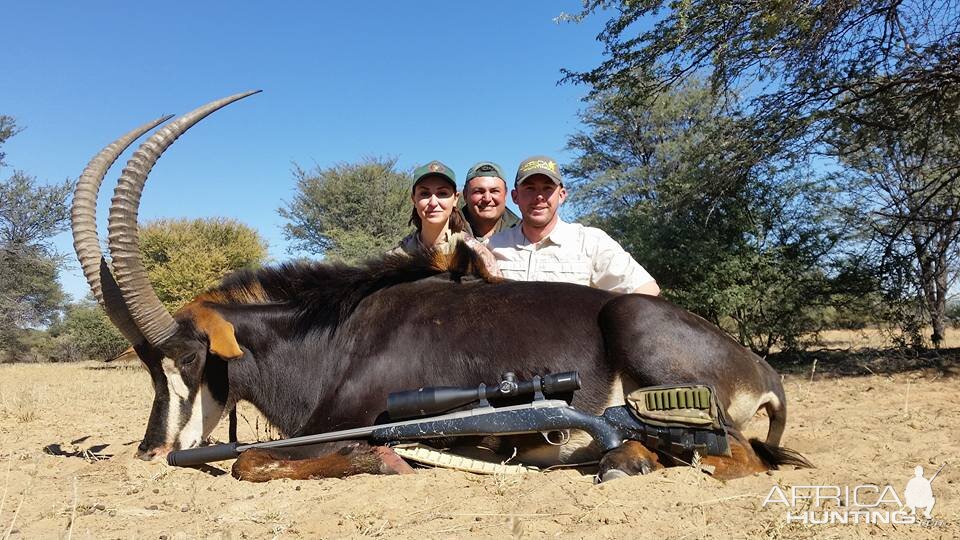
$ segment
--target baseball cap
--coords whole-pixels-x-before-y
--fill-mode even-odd
[[[486,161],[482,161],[473,165],[468,171],[465,178],[465,183],[477,177],[489,176],[504,179],[504,175],[500,166],[494,162]]]
[[[531,176],[539,174],[545,175],[558,185],[562,185],[563,183],[559,168],[555,160],[547,156],[538,155],[525,159],[518,168],[515,183],[515,187]]]
[[[440,161],[435,160],[415,169],[414,174],[414,186],[426,178],[432,176],[438,176],[446,180],[456,189],[455,173],[452,169]]]

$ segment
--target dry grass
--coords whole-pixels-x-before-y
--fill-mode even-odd
[[[0,496],[0,517],[4,516],[3,515],[3,511],[6,501],[10,483],[10,474],[11,470],[12,460],[8,459],[7,462],[6,472],[5,476],[3,492]]]
[[[74,527],[76,521],[77,499],[77,480],[75,476],[73,479],[73,501],[70,520],[69,524],[69,528],[67,536],[67,540],[71,540],[73,535]]]
[[[820,340],[823,347],[831,349],[851,350],[888,348],[894,346],[895,338],[899,335],[896,331],[876,328],[866,328],[861,330],[829,330],[820,333]],[[960,330],[947,328],[945,339],[941,346],[943,348],[955,348],[960,347]],[[922,334],[929,340],[931,329],[925,328]]]
[[[33,478],[31,477],[30,483],[21,493],[19,502],[10,520],[10,522],[3,537],[3,540],[8,540],[13,532],[25,500],[26,500],[31,487]],[[6,495],[6,486],[5,488],[4,498]]]
[[[238,424],[238,431],[242,425],[247,431],[252,433],[253,440],[260,441],[266,441],[275,440],[283,438],[283,434],[264,417],[260,414],[258,410],[250,404],[246,402],[242,402],[237,406]]]
[[[11,389],[0,389],[0,414],[13,418],[19,422],[24,423],[32,422],[39,417],[43,402],[43,392],[41,388],[35,387],[28,388]]]

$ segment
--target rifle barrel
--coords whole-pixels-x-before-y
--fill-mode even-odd
[[[415,419],[324,433],[300,436],[286,439],[245,444],[231,443],[173,451],[168,454],[167,460],[170,465],[179,466],[192,466],[211,462],[237,458],[245,450],[294,447],[324,442],[361,439],[367,439],[375,432],[385,432],[391,429],[439,421],[452,421],[510,411],[562,407],[576,411],[563,400],[540,400],[532,403],[498,408],[484,407],[421,419]]]
[[[934,480],[940,473],[947,463],[945,461],[931,478],[930,478],[929,482],[931,485]]]

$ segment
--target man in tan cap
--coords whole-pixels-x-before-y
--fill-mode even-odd
[[[520,209],[522,219],[519,225],[492,236],[487,246],[494,254],[503,277],[514,280],[568,282],[616,292],[658,295],[660,290],[655,280],[614,240],[601,230],[561,220],[557,212],[567,196],[557,162],[546,156],[534,156],[523,161],[519,166],[511,196]]]

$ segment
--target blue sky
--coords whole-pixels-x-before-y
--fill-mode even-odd
[[[294,195],[293,163],[309,168],[359,160],[366,156],[396,156],[404,170],[436,158],[450,164],[461,178],[473,161],[496,160],[511,172],[525,156],[544,153],[565,161],[571,157],[562,151],[568,136],[578,129],[577,115],[586,88],[558,83],[561,68],[588,69],[602,60],[602,47],[595,39],[606,18],[596,15],[579,24],[553,22],[561,12],[579,12],[579,1],[486,2],[257,3],[169,2],[11,2],[4,8],[5,44],[0,59],[0,114],[13,115],[26,130],[3,145],[9,167],[0,172],[4,178],[18,168],[46,182],[74,179],[99,149],[133,127],[165,113],[183,113],[213,99],[253,88],[264,92],[228,107],[192,129],[159,160],[145,191],[140,218],[230,216],[253,226],[269,241],[273,260],[290,258],[277,209]],[[73,258],[61,281],[74,298],[86,294],[87,287]],[[105,237],[105,213],[124,155],[108,176],[100,200],[101,236]],[[69,235],[57,238],[58,249],[72,255]]]

